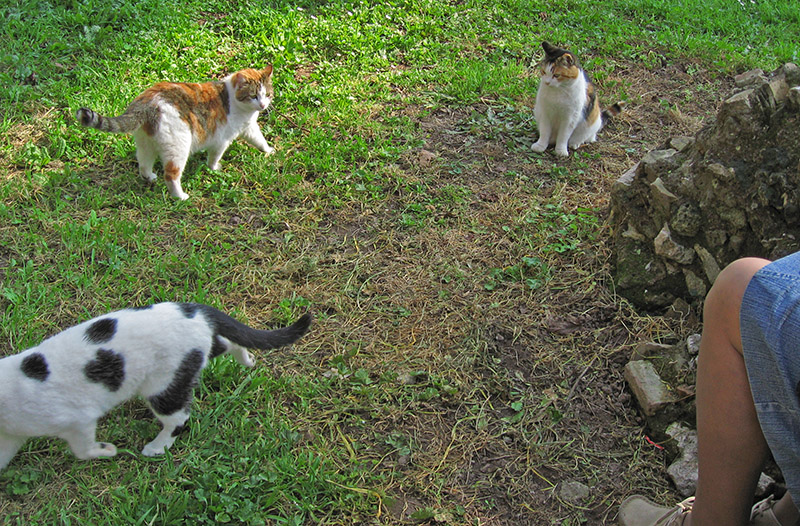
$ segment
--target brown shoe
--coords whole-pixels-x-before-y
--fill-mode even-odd
[[[691,497],[672,507],[661,507],[641,496],[631,496],[624,500],[620,506],[618,520],[620,526],[682,526],[686,517],[689,515],[695,497]]]

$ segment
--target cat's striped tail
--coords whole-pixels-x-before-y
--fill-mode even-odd
[[[84,126],[112,133],[130,133],[136,130],[145,123],[144,115],[137,113],[125,113],[116,117],[105,117],[88,108],[79,108],[76,113],[77,120]]]

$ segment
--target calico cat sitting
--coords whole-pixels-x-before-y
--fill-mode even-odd
[[[567,156],[569,147],[574,149],[587,142],[595,142],[597,134],[607,119],[618,114],[623,109],[619,102],[601,113],[596,92],[590,78],[581,68],[575,56],[567,50],[553,46],[546,41],[541,44],[546,55],[538,65],[541,76],[541,80],[537,94],[534,112],[539,131],[539,138],[531,147],[536,152],[544,152],[550,144],[555,144],[555,153],[560,156]]]
[[[311,325],[311,314],[305,314],[290,326],[274,330],[256,330],[209,306],[189,303],[162,303],[138,309],[127,309],[103,315],[60,332],[26,351],[0,359],[0,471],[7,465],[28,437],[55,436],[66,440],[73,454],[80,459],[115,456],[115,445],[95,441],[97,420],[114,407],[136,395],[142,396],[163,426],[162,431],[141,450],[145,456],[161,455],[172,444],[189,417],[192,395],[202,370],[211,358],[230,353],[242,365],[252,367],[254,363],[248,348],[269,349],[291,344],[300,338]]]
[[[220,80],[201,84],[164,82],[156,84],[134,99],[122,115],[115,117],[104,117],[87,108],[80,108],[76,113],[77,120],[84,126],[114,133],[133,133],[140,176],[150,183],[156,179],[153,169],[156,158],[161,157],[166,182],[172,196],[185,200],[188,196],[181,187],[180,179],[189,156],[199,150],[207,150],[207,164],[213,171],[218,169],[220,159],[232,142],[240,137],[259,150],[269,155],[275,152],[265,139],[257,123],[258,114],[268,107],[274,96],[272,82],[273,69],[271,65],[262,70],[244,69]]]

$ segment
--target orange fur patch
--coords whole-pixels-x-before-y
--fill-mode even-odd
[[[164,174],[165,180],[172,181],[176,180],[180,177],[181,173],[180,167],[176,165],[173,161],[168,161],[164,167]]]
[[[175,108],[183,121],[189,125],[192,132],[199,142],[203,142],[208,135],[213,135],[218,126],[227,122],[227,110],[224,98],[224,85],[219,82],[209,82],[201,84],[193,83],[178,83],[162,82],[154,85],[135,99],[134,103],[146,106],[156,106],[155,99],[162,100]],[[143,130],[150,135],[154,134],[156,129],[152,128]]]

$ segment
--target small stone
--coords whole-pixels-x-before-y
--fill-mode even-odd
[[[767,496],[771,493],[773,488],[776,483],[774,479],[765,473],[761,473],[757,484],[756,493],[756,497],[763,498]]]
[[[652,342],[643,342],[636,345],[633,354],[633,360],[640,360],[654,357],[663,356],[673,349],[671,345]]]
[[[679,152],[683,152],[696,141],[693,137],[681,136],[672,138],[669,142],[669,146]]]
[[[575,481],[568,481],[566,482],[562,482],[559,486],[559,495],[561,499],[569,503],[578,504],[587,499],[590,494],[590,490],[588,486],[582,483]]]
[[[702,263],[705,274],[711,284],[714,283],[721,270],[719,265],[713,255],[703,247],[697,244],[693,248],[698,255]]]
[[[694,356],[699,353],[701,338],[701,334],[693,334],[688,336],[686,342],[688,351],[690,355]]]
[[[705,281],[690,270],[684,268],[684,277],[688,292],[693,298],[704,298],[708,290]]]
[[[679,235],[686,237],[693,237],[699,233],[702,221],[702,216],[697,206],[692,203],[687,202],[680,205],[670,219],[670,228]]]
[[[651,362],[644,360],[634,360],[625,365],[624,376],[643,411],[648,416],[653,416],[661,409],[674,402],[676,397],[667,389]]]
[[[660,256],[680,264],[685,265],[691,264],[695,257],[695,253],[693,249],[687,248],[679,244],[672,238],[669,226],[665,224],[662,229],[653,241],[655,253]]]

